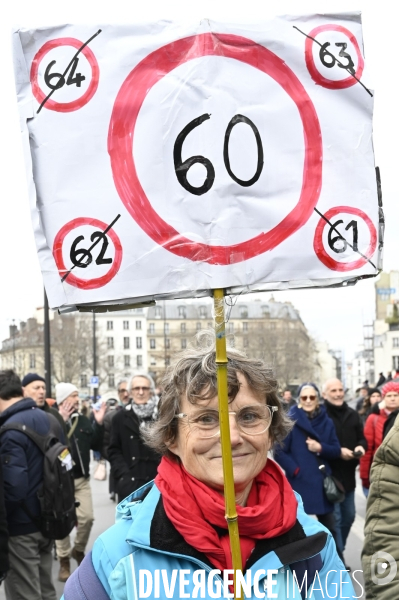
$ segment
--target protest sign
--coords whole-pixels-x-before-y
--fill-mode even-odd
[[[377,274],[381,262],[382,214],[379,204],[372,141],[373,92],[364,58],[360,14],[283,17],[252,25],[233,25],[205,20],[193,25],[168,22],[128,25],[68,25],[36,29],[21,28],[14,32],[14,65],[29,185],[31,212],[39,258],[50,305],[60,308],[207,295],[215,287],[234,292],[334,285]]]

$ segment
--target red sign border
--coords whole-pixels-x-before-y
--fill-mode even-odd
[[[86,290],[102,287],[111,281],[119,270],[121,264],[123,251],[121,243],[119,238],[114,230],[110,229],[106,235],[110,237],[115,247],[115,256],[111,267],[107,273],[100,277],[87,280],[77,277],[71,271],[65,281],[69,285]],[[53,246],[53,255],[61,278],[64,277],[68,270],[65,265],[62,252],[63,243],[67,234],[74,229],[83,225],[89,225],[97,228],[103,231],[107,229],[108,225],[102,221],[88,217],[80,217],[72,220],[65,224],[56,235]]]
[[[324,229],[328,224],[322,217],[318,223],[315,231],[314,242],[314,251],[321,262],[327,267],[336,271],[347,272],[364,266],[367,262],[366,258],[361,257],[356,261],[348,263],[341,263],[333,259],[326,251],[323,244],[323,235]],[[365,221],[370,231],[370,243],[364,255],[369,259],[375,252],[377,244],[377,231],[371,219],[361,210],[355,207],[341,206],[329,209],[324,215],[329,221],[338,214],[342,213],[351,214],[357,216]]]
[[[88,61],[91,67],[92,73],[92,77],[89,85],[85,93],[80,97],[70,102],[60,103],[50,98],[45,102],[44,107],[50,110],[61,112],[72,112],[79,109],[89,102],[94,95],[98,88],[100,69],[96,58],[90,47],[86,46],[81,51]],[[67,45],[79,49],[83,46],[82,42],[75,38],[67,38],[69,37],[50,40],[43,45],[36,54],[32,62],[30,76],[32,91],[37,101],[41,104],[47,96],[40,87],[38,81],[38,72],[40,64],[42,60],[48,52],[57,47]]]
[[[308,70],[313,80],[318,84],[328,89],[345,89],[354,85],[360,80],[364,69],[364,60],[362,55],[356,38],[352,32],[340,25],[328,24],[316,27],[309,33],[305,43],[305,59]],[[310,38],[314,38],[320,33],[325,31],[337,31],[345,34],[354,46],[357,54],[358,62],[358,66],[355,74],[356,78],[351,75],[351,76],[341,80],[331,80],[323,76],[316,67],[312,52],[314,40]]]
[[[315,108],[303,85],[286,63],[271,51],[249,39],[232,34],[206,33],[180,39],[157,49],[146,57],[133,69],[125,80],[115,100],[110,122],[108,138],[108,149],[115,186],[122,201],[135,221],[158,245],[179,256],[216,265],[226,265],[247,260],[274,248],[304,225],[310,217],[320,195],[322,183],[322,163],[323,151],[320,125]],[[150,89],[163,77],[181,64],[193,59],[211,55],[236,59],[260,70],[274,78],[296,103],[304,128],[305,155],[303,181],[299,201],[292,211],[277,225],[269,231],[244,242],[229,246],[212,246],[190,240],[164,221],[152,207],[139,181],[133,156],[132,147],[136,123],[142,105]]]

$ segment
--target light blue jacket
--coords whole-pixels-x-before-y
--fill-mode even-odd
[[[151,482],[127,498],[117,506],[116,524],[101,535],[95,543],[92,551],[68,580],[64,594],[64,600],[88,599],[137,600],[141,598],[177,599],[184,598],[222,598],[229,590],[220,587],[222,580],[219,574],[204,556],[188,545],[166,517],[158,488]],[[251,584],[245,598],[276,598],[280,600],[296,599],[355,598],[361,594],[355,593],[349,575],[337,554],[334,541],[330,533],[317,521],[304,513],[301,497],[297,495],[298,502],[297,523],[290,532],[272,540],[262,540],[258,542],[250,559]],[[260,582],[254,587],[255,573]],[[149,586],[152,579],[152,590]]]

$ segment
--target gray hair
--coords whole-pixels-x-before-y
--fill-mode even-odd
[[[138,377],[142,377],[147,379],[149,382],[152,394],[153,396],[155,388],[155,384],[153,379],[149,374],[145,373],[136,373],[131,376],[131,377],[126,379],[128,382],[128,392],[130,393],[132,383],[134,378]]]
[[[177,437],[177,420],[176,415],[180,412],[181,400],[185,396],[190,403],[195,404],[203,400],[209,400],[217,396],[217,373],[214,334],[211,339],[209,334],[202,332],[197,336],[198,348],[191,347],[178,354],[174,362],[166,371],[162,381],[163,392],[158,408],[158,419],[142,432],[147,444],[159,453],[174,457],[167,448]],[[270,430],[271,442],[280,444],[292,429],[293,423],[286,415],[278,396],[278,385],[272,371],[262,360],[249,358],[243,353],[234,348],[227,348],[228,361],[227,370],[229,403],[233,401],[239,391],[240,383],[237,377],[238,372],[244,376],[250,388],[260,396],[264,397],[266,405],[276,406],[280,409],[274,413]],[[205,339],[206,345],[202,344]]]

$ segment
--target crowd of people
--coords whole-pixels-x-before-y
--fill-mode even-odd
[[[130,597],[130,585],[140,568],[189,569],[192,564],[223,573],[232,567],[224,508],[215,354],[211,346],[185,350],[166,372],[160,393],[150,375],[141,373],[119,382],[114,394],[108,393],[105,400],[87,407],[80,397],[78,387],[64,381],[55,386],[55,402],[46,399],[45,379],[37,373],[28,373],[22,380],[11,370],[0,371],[0,427],[7,426],[0,434],[0,556],[0,582],[4,580],[6,600],[57,600],[51,572],[54,543],[41,529],[39,521],[42,508],[40,499],[44,478],[44,454],[27,432],[8,427],[17,424],[44,436],[54,435],[65,447],[62,460],[67,466],[70,453],[76,504],[76,534],[71,548],[70,534],[54,542],[59,565],[58,579],[66,583],[64,600],[95,597]],[[369,494],[363,556],[367,597],[383,599],[380,589],[374,597],[370,558],[379,549],[398,554],[392,535],[396,525],[390,502],[396,502],[399,464],[399,381],[381,376],[375,387],[363,386],[355,409],[345,401],[345,390],[340,380],[331,378],[320,386],[313,382],[301,383],[294,399],[290,390],[280,391],[271,371],[261,362],[232,349],[229,353],[228,376],[230,431],[241,550],[244,570],[280,568],[274,592],[285,589],[290,572],[324,574],[335,569],[350,590],[350,557],[343,556],[355,515],[356,469],[360,463],[360,476],[365,497]],[[91,450],[99,460],[109,460],[109,499],[118,501],[119,524],[102,535],[87,557],[86,550],[94,518],[90,478]],[[71,576],[71,559],[81,566]],[[314,599],[328,596],[314,593]]]

